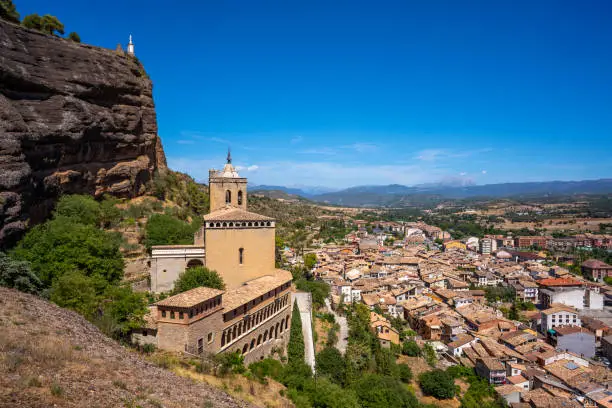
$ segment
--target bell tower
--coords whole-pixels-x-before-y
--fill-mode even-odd
[[[229,206],[241,209],[247,211],[247,179],[239,176],[235,168],[232,164],[231,152],[228,148],[227,161],[223,170],[209,170],[210,213]]]

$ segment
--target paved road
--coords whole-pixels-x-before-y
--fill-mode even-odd
[[[314,373],[315,365],[315,357],[312,327],[312,305],[311,294],[306,292],[294,292],[294,298],[297,302],[302,324],[302,329],[305,346],[305,362],[310,365]]]
[[[344,355],[346,351],[348,340],[348,326],[346,318],[347,317],[341,316],[334,311],[331,306],[329,298],[325,298],[325,303],[329,312],[333,314],[337,323],[339,324],[340,328],[338,335],[338,340],[336,344],[336,348]]]

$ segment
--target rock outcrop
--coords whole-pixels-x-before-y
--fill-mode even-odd
[[[0,21],[0,246],[10,245],[22,234],[28,224],[40,222],[48,216],[58,196],[64,193],[85,193],[99,196],[106,194],[123,197],[132,197],[145,193],[146,184],[157,170],[166,166],[164,154],[157,131],[156,115],[152,94],[152,84],[140,63],[134,58],[119,52],[76,43]]]

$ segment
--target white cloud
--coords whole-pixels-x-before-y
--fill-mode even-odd
[[[481,173],[484,174],[482,175],[487,174],[487,170],[482,170]]]
[[[188,145],[194,144],[195,142],[196,141],[192,140],[181,139],[176,141],[177,144]]]
[[[435,149],[427,149],[419,151],[415,157],[417,159],[423,161],[434,161],[447,159],[451,159],[464,158],[473,156],[485,153],[492,151],[492,148],[485,148],[470,150],[456,150],[444,148],[439,148]]]
[[[246,168],[247,171],[252,172],[256,171],[260,168],[259,167],[258,165],[251,165]]]
[[[376,150],[378,150],[378,146],[372,143],[362,143],[358,142],[348,145],[342,146],[342,148],[349,149],[353,150],[359,153],[363,153],[372,152]]]
[[[462,177],[467,175],[467,172],[460,172],[459,175],[462,176]]]
[[[320,148],[312,148],[299,151],[298,153],[302,154],[323,155],[334,155],[337,153],[334,149],[327,147],[324,147]]]
[[[301,142],[305,139],[300,135],[293,137],[290,141],[291,144],[296,144]]]

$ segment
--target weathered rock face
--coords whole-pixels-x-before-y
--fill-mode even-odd
[[[144,193],[146,184],[152,177],[156,169],[166,167],[163,150],[157,132],[156,114],[152,97],[152,84],[141,66],[135,59],[114,51],[89,46],[42,34],[0,21],[0,246],[10,245],[21,235],[29,223],[38,223],[48,216],[58,196],[64,193],[86,193],[98,196],[106,193],[123,197],[133,197]]]

